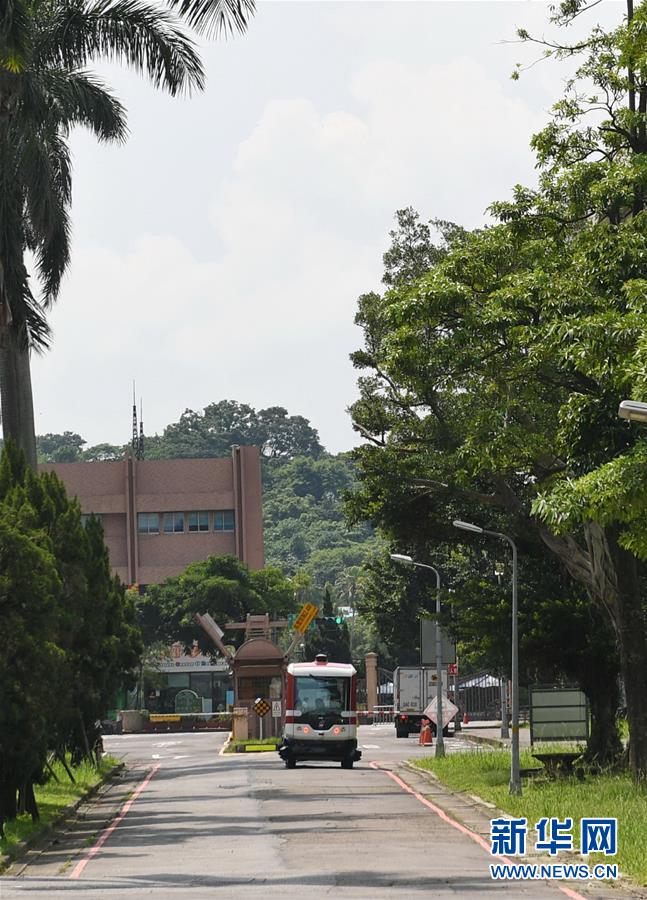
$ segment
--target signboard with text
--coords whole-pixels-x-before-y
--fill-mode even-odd
[[[303,634],[311,623],[317,616],[319,609],[315,604],[306,603],[303,606],[298,615],[293,627],[299,633]]]
[[[421,617],[420,622],[420,664],[424,666],[428,665],[435,666],[436,662],[436,620],[429,618]],[[456,648],[454,642],[441,626],[442,660],[443,665],[452,664],[456,662]]]

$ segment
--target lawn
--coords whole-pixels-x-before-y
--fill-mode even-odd
[[[0,854],[12,854],[19,842],[38,833],[45,832],[64,809],[86,794],[88,790],[99,782],[104,776],[119,761],[110,757],[104,757],[99,770],[88,762],[72,770],[76,783],[72,784],[62,765],[56,761],[52,767],[59,780],[58,782],[52,778],[44,785],[35,785],[35,792],[41,820],[33,824],[30,815],[22,815],[17,820],[5,824],[5,839],[0,840]]]
[[[647,787],[638,788],[626,774],[589,776],[582,782],[572,778],[550,781],[544,778],[523,779],[523,794],[519,797],[509,795],[510,757],[509,751],[491,751],[453,754],[439,760],[432,757],[414,761],[421,768],[431,770],[448,786],[476,795],[496,805],[498,809],[517,817],[526,817],[531,828],[541,817],[573,818],[575,845],[579,845],[579,820],[583,817],[618,817],[618,855],[612,859],[596,853],[602,862],[617,862],[620,872],[642,885],[647,883]],[[528,751],[521,751],[521,768],[537,765]]]

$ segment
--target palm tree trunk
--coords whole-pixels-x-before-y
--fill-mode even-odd
[[[13,332],[8,325],[0,326],[0,401],[2,416],[3,437],[5,441],[10,438],[24,451],[28,463],[35,471],[37,463],[36,442],[34,421],[29,348],[19,348]]]

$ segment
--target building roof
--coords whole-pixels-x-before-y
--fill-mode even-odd
[[[322,677],[350,677],[357,673],[353,665],[347,664],[330,662],[322,663],[313,662],[295,663],[288,664],[288,672],[293,675],[301,675],[305,676],[310,675]]]
[[[236,663],[243,661],[265,661],[267,660],[276,661],[284,659],[284,654],[279,647],[269,640],[262,638],[251,638],[243,643],[237,650],[234,658]]]

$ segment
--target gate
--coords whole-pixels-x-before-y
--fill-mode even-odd
[[[500,677],[492,675],[485,671],[474,674],[457,679],[455,703],[462,713],[467,713],[470,719],[477,720],[501,720],[501,685],[506,683]]]

